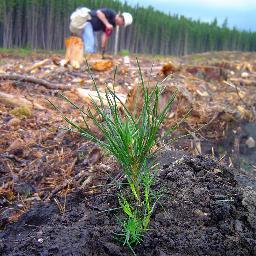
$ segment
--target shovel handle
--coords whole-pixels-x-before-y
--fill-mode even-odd
[[[102,52],[102,59],[105,59],[105,49],[103,49]]]

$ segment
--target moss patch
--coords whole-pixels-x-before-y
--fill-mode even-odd
[[[10,115],[11,114],[16,117],[20,119],[24,118],[28,118],[32,116],[32,112],[30,108],[26,106],[23,106],[15,108],[14,109],[10,111]]]

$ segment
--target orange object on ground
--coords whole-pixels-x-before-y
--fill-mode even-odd
[[[171,74],[176,72],[178,70],[176,66],[171,62],[169,62],[163,65],[161,70],[162,74],[166,77]]]
[[[99,60],[95,62],[92,65],[92,69],[96,71],[106,71],[112,68],[113,66],[113,61],[111,60]]]
[[[84,60],[83,53],[84,55],[84,49],[83,42],[81,38],[75,36],[71,36],[65,40],[66,50],[65,58],[66,64],[69,63],[73,66],[73,67],[78,69],[83,64]]]

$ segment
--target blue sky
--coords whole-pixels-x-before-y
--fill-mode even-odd
[[[142,1],[134,0],[126,0],[126,2],[132,5],[139,3],[139,5],[147,6],[150,5],[157,9],[168,13],[175,14],[183,15],[190,18],[197,19],[204,21],[211,22],[216,16],[220,25],[222,24],[225,18],[228,18],[228,23],[229,27],[235,26],[239,29],[256,31],[256,0],[146,0]]]

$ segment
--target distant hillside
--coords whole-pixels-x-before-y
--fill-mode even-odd
[[[225,23],[219,28],[216,20],[210,24],[205,22],[195,21],[182,16],[174,16],[165,14],[150,7],[146,8],[142,7],[133,7],[115,0],[27,0],[0,0],[0,47],[10,48],[17,47],[23,47],[49,49],[60,49],[64,48],[64,38],[69,36],[69,15],[79,6],[86,6],[90,8],[110,7],[118,11],[127,11],[132,13],[134,17],[134,24],[126,29],[121,29],[120,38],[119,50],[126,49],[133,53],[143,53],[171,55],[184,55],[197,52],[227,50],[256,51],[256,32],[240,31],[236,29],[228,29]],[[108,50],[113,51],[113,43],[110,42]]]

